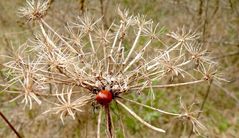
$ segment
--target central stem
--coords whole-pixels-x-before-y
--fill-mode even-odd
[[[109,104],[108,104],[104,106],[105,110],[105,111],[106,125],[108,134],[107,134],[109,138],[112,138],[112,128],[111,117],[109,108]]]

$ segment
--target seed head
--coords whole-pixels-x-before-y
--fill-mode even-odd
[[[18,13],[20,17],[23,17],[27,19],[27,21],[36,21],[41,19],[45,16],[47,11],[49,7],[49,1],[47,0],[26,0],[26,4],[27,3],[24,7],[19,8],[19,9]]]
[[[43,100],[56,105],[45,112],[53,112],[60,115],[62,123],[65,116],[70,115],[74,120],[76,117],[76,112],[83,112],[83,107],[95,103],[104,108],[106,113],[106,123],[109,134],[112,136],[110,107],[113,100],[117,103],[131,115],[141,123],[154,130],[160,132],[166,132],[163,129],[153,126],[145,121],[122,102],[129,101],[136,104],[165,114],[189,119],[194,124],[195,128],[205,128],[193,116],[191,111],[184,107],[184,111],[182,114],[172,113],[154,108],[150,106],[124,99],[125,94],[135,94],[136,96],[150,89],[151,95],[155,96],[155,89],[181,86],[195,84],[212,79],[222,79],[215,75],[215,71],[207,70],[204,67],[208,66],[209,61],[206,55],[206,51],[193,45],[201,35],[191,30],[187,31],[183,28],[175,33],[173,32],[168,35],[175,39],[166,43],[160,40],[162,33],[158,23],[155,25],[153,21],[142,15],[129,15],[128,11],[117,10],[120,16],[120,21],[116,21],[111,24],[109,28],[101,27],[103,24],[101,18],[94,19],[88,14],[79,17],[77,23],[69,23],[67,27],[67,34],[61,35],[43,19],[48,7],[48,1],[33,1],[27,1],[27,6],[20,9],[21,16],[26,17],[29,21],[42,20],[38,22],[40,29],[40,34],[36,35],[37,39],[28,48],[34,53],[29,57],[27,52],[18,52],[16,60],[10,61],[4,65],[15,75],[5,90],[11,86],[12,88],[18,81],[23,89],[21,96],[25,96],[25,101],[26,105],[30,100],[30,107],[33,98],[38,103],[42,102],[39,97],[48,96]],[[185,82],[181,83],[164,84],[169,76],[173,80],[178,77]],[[204,78],[200,78],[194,77],[195,69],[202,73]],[[201,70],[192,66],[195,61],[200,64]]]

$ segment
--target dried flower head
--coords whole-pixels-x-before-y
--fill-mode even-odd
[[[26,0],[27,5],[21,8],[20,7],[18,12],[20,17],[23,17],[27,19],[27,21],[34,21],[39,20],[45,16],[47,11],[49,7],[49,0]]]
[[[42,96],[46,96],[45,93],[51,96],[47,101],[57,106],[49,109],[45,112],[54,112],[60,115],[62,122],[65,115],[70,115],[74,120],[76,112],[82,112],[82,107],[88,104],[96,103],[103,108],[99,109],[104,110],[107,116],[105,117],[108,135],[110,138],[114,133],[112,130],[112,123],[110,106],[114,101],[131,114],[133,117],[146,126],[158,132],[165,132],[165,130],[154,126],[148,123],[123,103],[127,101],[168,115],[189,117],[194,125],[199,127],[203,126],[192,117],[190,111],[183,114],[172,113],[139,103],[123,98],[127,94],[138,94],[143,93],[145,89],[150,89],[153,95],[155,89],[195,84],[203,82],[207,79],[193,77],[194,73],[194,69],[187,68],[193,63],[191,57],[186,56],[195,52],[194,48],[188,47],[188,41],[192,42],[200,38],[197,32],[188,31],[187,33],[183,27],[181,33],[172,33],[169,35],[177,40],[169,44],[162,43],[158,36],[162,34],[158,24],[154,25],[153,21],[141,15],[134,16],[125,11],[118,10],[121,20],[113,22],[109,28],[104,28],[100,18],[95,20],[87,14],[78,18],[79,22],[73,23],[69,23],[67,29],[67,35],[64,36],[60,35],[42,18],[47,9],[47,2],[33,1],[27,1],[28,5],[26,8],[21,8],[22,15],[30,20],[35,20],[42,19],[38,22],[41,33],[37,35],[37,40],[30,43],[36,47],[28,47],[31,51],[35,53],[30,59],[26,60],[32,64],[23,64],[28,68],[16,68],[18,63],[10,61],[5,64],[6,68],[13,69],[13,73],[22,74],[21,82],[27,96],[30,94],[29,102],[33,98],[38,104]],[[163,84],[165,79],[169,77],[168,73],[171,73],[170,77],[174,78],[183,76],[184,82],[172,84]],[[32,83],[34,83],[45,88],[38,91],[32,90]],[[196,60],[204,67],[205,62],[201,58]],[[55,86],[56,94],[50,91],[50,86]],[[101,118],[101,112],[99,114],[98,131],[99,133]],[[153,42],[159,45],[164,45],[161,47],[153,47]],[[17,58],[22,60],[21,62],[25,63],[26,58]],[[19,79],[15,76],[14,81]],[[61,91],[60,95],[57,91]]]
[[[91,101],[92,97],[89,95],[82,96],[77,99],[73,101],[72,98],[72,91],[74,87],[75,86],[71,86],[65,87],[63,86],[61,94],[60,92],[59,94],[57,89],[55,94],[57,98],[59,103],[52,103],[57,107],[53,107],[43,113],[54,112],[56,114],[60,114],[60,118],[63,124],[64,124],[64,116],[69,115],[75,120],[75,116],[76,112],[83,112],[83,109],[81,109]]]
[[[207,64],[216,64],[216,62],[212,60],[207,49],[203,48],[203,45],[199,43],[195,42],[197,43],[193,42],[195,43],[187,43],[185,46],[186,50],[188,51],[192,61],[193,61],[198,68],[198,66],[202,66],[206,63]]]
[[[30,61],[29,56],[24,62],[23,58],[21,62],[9,62],[5,64],[4,65],[9,68],[9,71],[13,73],[10,73],[13,75],[9,76],[8,75],[9,80],[7,86],[6,84],[5,90],[6,90],[11,93],[19,94],[18,96],[11,100],[12,101],[14,101],[22,97],[23,97],[22,101],[20,102],[25,103],[25,106],[24,107],[29,104],[31,110],[32,106],[33,100],[39,104],[43,103],[40,100],[37,95],[43,91],[47,90],[48,89],[45,85],[40,78],[41,78],[41,75],[38,74],[41,69],[42,68],[37,68],[40,61],[40,59],[39,59],[36,61]],[[12,89],[13,90],[7,90],[10,86]]]
[[[180,97],[180,106],[182,111],[181,115],[177,116],[183,121],[188,121],[192,124],[192,128],[193,132],[199,135],[205,135],[205,131],[208,129],[198,120],[198,114],[202,112],[200,111],[191,111],[193,110],[193,106],[196,104],[194,103],[189,106],[186,106],[182,101]]]
[[[184,25],[182,29],[181,28],[177,28],[179,29],[175,32],[172,32],[168,34],[167,35],[171,37],[180,42],[184,43],[197,40],[200,38],[200,33],[198,33],[194,31],[190,30],[186,31],[186,29]]]
[[[230,82],[223,77],[224,76],[222,73],[218,73],[217,68],[216,70],[216,65],[214,64],[210,64],[206,66],[202,66],[198,71],[203,75],[203,79],[209,82],[209,83],[212,82],[216,84],[216,85],[220,85],[223,82]]]

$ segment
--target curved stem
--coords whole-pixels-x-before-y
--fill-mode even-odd
[[[148,127],[156,131],[165,133],[165,130],[161,129],[162,128],[158,128],[154,126],[153,126],[150,124],[146,122],[134,112],[121,102],[118,100],[115,101],[119,104],[126,110],[135,118],[143,124]]]
[[[132,103],[142,106],[146,108],[148,108],[152,110],[157,111],[161,113],[162,113],[175,116],[179,116],[182,114],[173,113],[169,112],[159,109],[146,105],[132,100],[121,97],[119,98],[121,98]]]

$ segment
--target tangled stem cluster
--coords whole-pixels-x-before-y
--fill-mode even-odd
[[[21,46],[9,57],[11,60],[4,64],[8,72],[8,82],[5,86],[4,91],[17,94],[13,101],[20,99],[25,106],[29,105],[32,109],[33,103],[42,104],[46,102],[50,103],[54,106],[43,113],[51,113],[59,114],[61,120],[64,121],[64,117],[68,115],[75,119],[78,112],[83,112],[85,106],[95,103],[101,106],[99,114],[97,135],[100,137],[101,119],[102,110],[105,109],[106,115],[107,136],[111,137],[115,134],[112,130],[112,121],[110,111],[110,106],[113,100],[141,123],[154,130],[160,132],[166,132],[162,129],[154,126],[145,121],[125,104],[126,102],[145,107],[166,115],[189,119],[191,121],[196,133],[200,134],[199,130],[203,130],[207,129],[184,107],[184,111],[177,113],[172,113],[146,105],[124,97],[127,94],[139,94],[148,90],[153,95],[152,100],[157,93],[157,88],[165,88],[196,84],[215,79],[217,83],[223,79],[217,74],[214,68],[216,63],[212,61],[207,50],[203,45],[199,43],[200,35],[199,33],[183,28],[167,34],[167,45],[163,40],[163,29],[159,29],[159,23],[155,24],[152,20],[148,20],[145,16],[139,15],[129,15],[127,10],[122,11],[118,9],[120,20],[112,23],[109,28],[105,28],[102,22],[101,18],[95,19],[86,14],[78,18],[76,22],[72,23],[68,23],[66,31],[62,36],[44,20],[48,6],[48,1],[27,1],[27,6],[20,9],[20,15],[28,20],[38,24],[40,33],[36,33],[36,40],[33,40]],[[176,78],[182,82],[168,84],[162,83],[166,78],[170,78],[172,82]],[[194,74],[201,74],[200,76]]]

